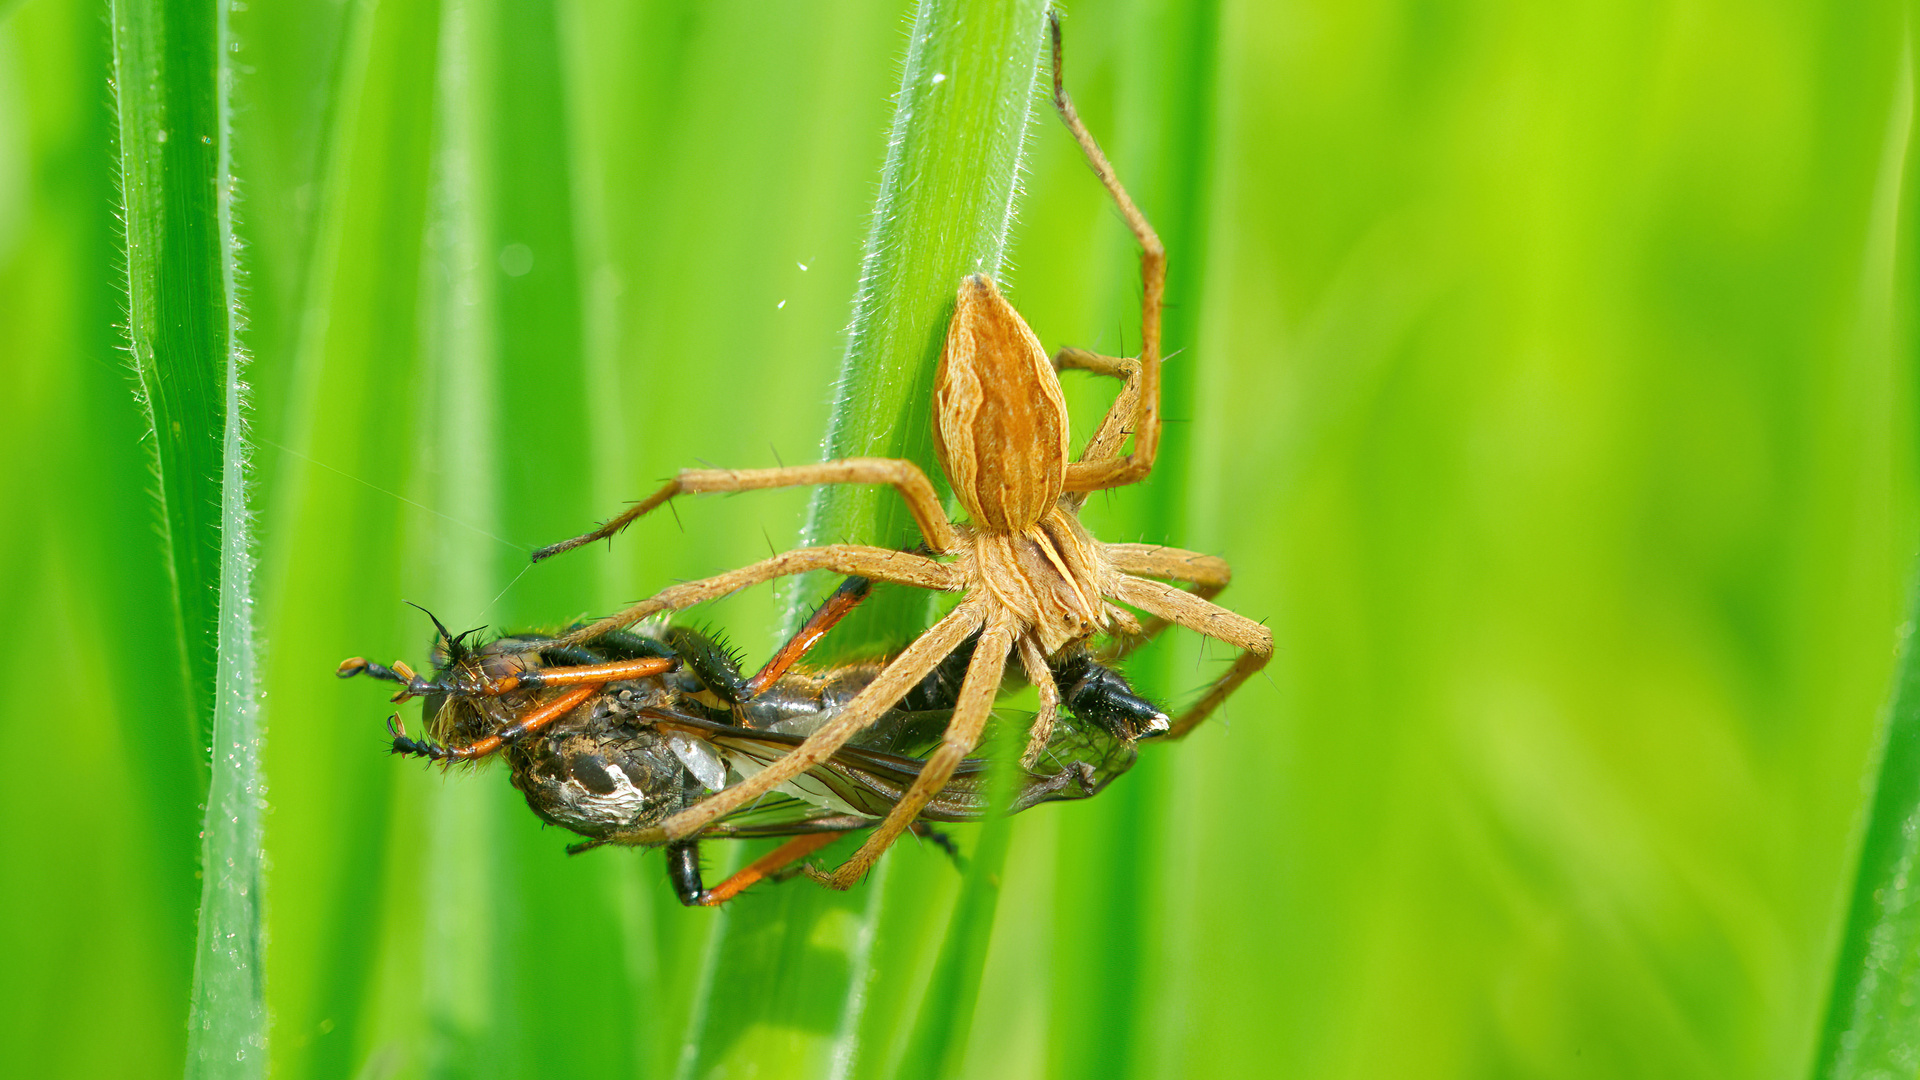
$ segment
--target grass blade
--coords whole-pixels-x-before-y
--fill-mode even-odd
[[[238,253],[233,226],[230,108],[233,46],[226,5],[164,4],[135,0],[112,7],[125,223],[129,342],[155,437],[155,458],[178,620],[178,648],[190,687],[196,744],[204,731],[214,751],[202,838],[203,875],[187,1055],[188,1076],[257,1076],[265,1073],[266,1014],[260,962],[261,786],[252,607],[252,553],[247,504]]]
[[[148,0],[119,0],[112,8],[127,290],[128,342],[141,398],[150,420],[162,513],[160,526],[174,583],[178,654],[193,704],[189,722],[199,744],[207,743],[206,709],[213,696],[217,623],[222,433],[225,419],[220,367],[228,347],[220,233],[216,218],[218,116],[212,10]]]
[[[907,1077],[956,1076],[964,1065],[968,1033],[973,1020],[1001,890],[1001,877],[1011,842],[1014,820],[999,814],[982,825],[941,948],[940,954],[918,1013],[906,1055],[893,1075]],[[992,749],[997,764],[992,781],[990,806],[1005,807],[1012,801],[1020,745],[1008,736]]]
[[[825,455],[908,457],[935,475],[928,416],[932,382],[957,283],[968,272],[999,273],[1033,104],[1045,3],[1037,0],[1005,5],[957,0],[923,0],[916,12],[830,426]],[[940,935],[925,933],[943,907],[942,881],[952,874],[934,855],[915,860],[904,850],[890,855],[862,889],[849,896],[795,887],[742,903],[714,933],[715,971],[706,992],[726,994],[725,1008],[695,1006],[697,1021],[680,1075],[697,1077],[748,1059],[772,1073],[844,1076],[875,1071],[883,1052],[859,1045],[871,1029],[870,1003],[890,1016],[921,989],[895,980],[922,968],[893,961],[892,948],[911,953]],[[914,544],[911,521],[893,492],[834,486],[816,492],[802,541],[808,544],[844,538],[898,547]],[[905,590],[884,590],[837,634],[841,647],[862,652],[897,645],[926,624],[931,598]],[[742,1042],[742,1018],[782,1019],[797,1003],[813,1014],[830,1003],[839,1016],[785,1042]],[[804,596],[785,612],[790,623],[805,615]]]
[[[1915,880],[1920,861],[1920,653],[1912,636],[1913,619],[1920,619],[1919,603],[1909,621],[1860,860],[1814,1075],[1824,1080],[1912,1074],[1920,1051],[1920,1002],[1912,991],[1920,982],[1920,881]]]
[[[1032,107],[1044,1],[997,4],[965,0],[923,0],[916,13],[870,234],[864,249],[861,280],[826,442],[826,457],[880,456],[912,459],[936,479],[929,418],[933,380],[957,283],[969,272],[1000,272]],[[844,539],[910,548],[916,541],[910,517],[894,492],[866,487],[829,486],[817,489],[802,542],[812,544]],[[840,645],[868,650],[899,645],[925,624],[929,598],[904,590],[883,590],[839,630]],[[787,614],[795,626],[807,610],[797,604]]]

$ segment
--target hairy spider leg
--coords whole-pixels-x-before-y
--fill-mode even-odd
[[[795,549],[731,572],[670,587],[652,597],[562,637],[561,644],[581,644],[659,613],[679,610],[714,600],[751,586],[795,574],[820,570],[940,591],[954,591],[963,585],[956,571],[930,558],[892,549],[861,545],[825,545],[817,547]]]
[[[1077,460],[1083,466],[1108,461],[1117,457],[1135,421],[1138,404],[1140,363],[1136,359],[1111,357],[1081,349],[1068,347],[1057,351],[1053,360],[1056,371],[1075,370],[1122,379],[1122,386]],[[1092,492],[1080,491],[1062,495],[1063,505],[1077,513]]]
[[[636,841],[645,843],[659,838],[682,841],[795,777],[827,760],[856,734],[873,723],[940,663],[947,655],[985,622],[984,601],[969,598],[911,643],[885,667],[869,686],[854,697],[843,711],[786,754],[755,775],[725,789],[667,819],[656,829],[635,834]],[[919,812],[915,804],[907,821]]]
[[[1014,619],[1004,612],[996,612],[986,624],[972,658],[953,713],[938,748],[927,758],[918,775],[880,825],[848,860],[830,874],[813,876],[831,888],[846,889],[859,881],[875,861],[915,820],[924,806],[948,783],[959,764],[977,745],[990,714],[1016,634]]]
[[[1232,576],[1231,564],[1219,557],[1168,546],[1136,543],[1116,543],[1101,545],[1113,567],[1127,573],[1188,583],[1188,592],[1204,600],[1211,600],[1230,584]],[[1118,638],[1095,655],[1103,664],[1122,660],[1152,640],[1170,625],[1169,620],[1155,616],[1145,622],[1138,634]]]
[[[1166,252],[1154,229],[1127,193],[1098,144],[1079,117],[1064,86],[1062,34],[1057,11],[1048,10],[1048,22],[1052,53],[1053,103],[1091,167],[1116,204],[1140,246],[1142,278],[1141,352],[1131,428],[1135,448],[1130,455],[1069,464],[1064,485],[1067,492],[1091,492],[1138,482],[1150,473],[1156,457],[1160,432],[1160,328],[1165,286]]]
[[[1050,741],[1061,703],[1060,689],[1041,647],[1029,635],[1020,635],[1016,646],[1026,677],[1038,694],[1040,707],[1031,728],[1028,744],[1021,757],[1022,767],[1032,769]]]
[[[759,490],[827,484],[886,484],[894,487],[906,503],[928,546],[937,553],[953,551],[958,539],[931,481],[915,463],[900,459],[874,458],[849,458],[806,465],[754,470],[684,470],[652,495],[592,531],[535,551],[531,559],[538,561],[617,534],[635,520],[681,494]]]
[[[1112,595],[1122,602],[1244,650],[1229,672],[1213,684],[1202,698],[1173,722],[1165,738],[1180,738],[1213,712],[1234,690],[1269,661],[1272,651],[1272,633],[1264,626],[1170,584],[1121,573],[1116,575]]]

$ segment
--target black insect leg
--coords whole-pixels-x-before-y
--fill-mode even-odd
[[[704,906],[707,902],[709,895],[703,883],[698,840],[668,843],[665,849],[669,874],[676,896],[684,906]]]
[[[953,838],[947,833],[921,820],[914,824],[911,829],[916,835],[932,843],[947,855],[952,861],[957,869],[965,870],[966,862]]]

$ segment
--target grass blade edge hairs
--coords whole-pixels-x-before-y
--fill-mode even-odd
[[[252,602],[252,552],[247,504],[238,254],[233,225],[230,116],[234,71],[227,5],[118,0],[111,10],[127,279],[128,338],[144,406],[152,424],[163,528],[174,585],[181,653],[193,703],[190,736],[213,751],[202,837],[202,892],[188,1030],[187,1076],[261,1076],[266,1072],[266,1017],[261,959],[261,787]]]
[[[1819,1080],[1839,1080],[1909,1071],[1920,1050],[1920,1002],[1911,991],[1920,983],[1920,796],[1920,649],[1912,630],[1920,616],[1920,587],[1916,589],[1885,722],[1854,884],[1838,954],[1813,1074]]]

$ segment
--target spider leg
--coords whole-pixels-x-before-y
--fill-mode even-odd
[[[612,537],[636,519],[681,494],[729,492],[827,484],[887,484],[897,488],[928,544],[937,552],[953,551],[958,539],[931,481],[918,466],[906,460],[879,458],[850,458],[808,465],[754,470],[684,470],[652,495],[588,533],[539,549],[531,557],[536,562],[593,542]]]
[[[785,576],[822,570],[942,591],[953,591],[962,585],[958,572],[929,558],[885,548],[857,545],[827,545],[796,549],[724,574],[673,586],[618,613],[571,632],[558,640],[560,644],[581,644],[664,611],[676,611],[726,596],[738,590]]]
[[[900,834],[909,828],[927,802],[947,784],[960,762],[977,745],[1000,686],[1015,633],[1012,616],[996,610],[981,636],[940,746],[928,759],[913,783],[881,823],[849,860],[823,879],[824,885],[843,890],[856,883]]]
[[[1132,428],[1138,406],[1140,365],[1136,359],[1112,357],[1070,347],[1059,350],[1054,357],[1055,370],[1075,369],[1122,379],[1123,385],[1077,460],[1080,464],[1089,465],[1110,461],[1117,456]],[[1062,495],[1062,503],[1075,513],[1084,505],[1091,492],[1082,491]]]
[[[1061,690],[1038,643],[1024,634],[1018,641],[1017,650],[1028,681],[1034,686],[1038,694],[1040,708],[1032,725],[1028,743],[1022,755],[1021,762],[1023,768],[1032,769],[1050,741],[1061,701]]]
[[[1132,455],[1070,463],[1065,474],[1067,492],[1090,492],[1137,482],[1152,470],[1160,435],[1160,328],[1165,286],[1165,249],[1154,230],[1120,183],[1110,163],[1079,117],[1064,87],[1062,37],[1057,11],[1047,13],[1053,60],[1053,99],[1057,111],[1080,147],[1090,166],[1108,191],[1142,249],[1142,348],[1139,363],[1138,389],[1130,428],[1135,440]]]
[[[1227,561],[1216,556],[1160,545],[1132,543],[1102,544],[1102,549],[1113,568],[1126,573],[1190,583],[1189,593],[1209,601],[1231,583],[1232,570]],[[1145,624],[1138,634],[1130,635],[1099,652],[1098,657],[1103,663],[1122,659],[1150,641],[1170,624],[1167,619],[1156,616]]]
[[[1180,738],[1214,711],[1234,690],[1269,661],[1272,651],[1272,633],[1262,625],[1169,584],[1121,574],[1112,581],[1112,595],[1120,601],[1213,638],[1245,650],[1227,674],[1215,682],[1198,702],[1175,720],[1165,738]]]
[[[680,811],[656,828],[636,834],[633,842],[642,843],[686,839],[807,770],[824,763],[854,735],[877,720],[984,621],[984,602],[969,598],[902,650],[844,710],[801,743],[757,774],[712,795],[693,807]]]

